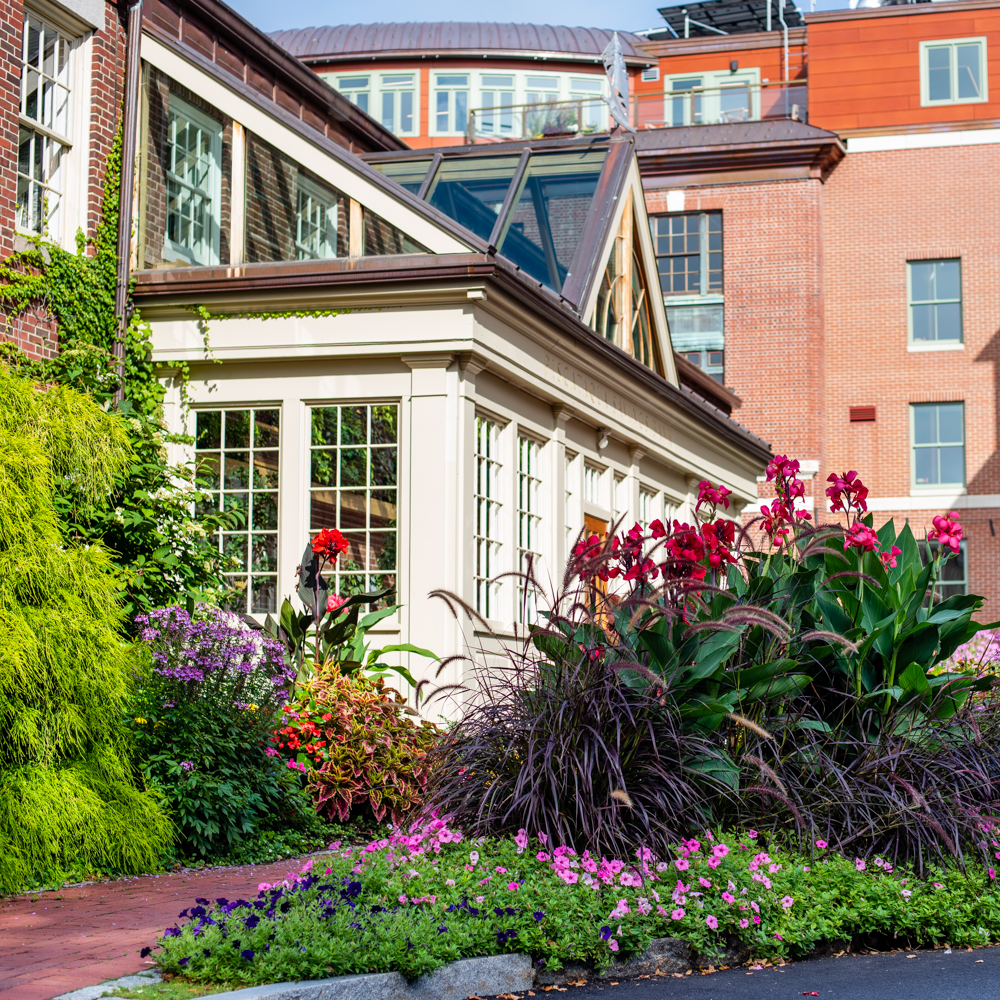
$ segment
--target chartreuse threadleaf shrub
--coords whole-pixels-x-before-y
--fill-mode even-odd
[[[120,582],[107,551],[99,544],[64,544],[53,499],[60,482],[72,482],[82,503],[100,504],[131,454],[121,418],[105,413],[93,400],[63,386],[42,391],[0,365],[0,733],[0,891],[12,891],[39,876],[76,862],[109,866],[128,873],[150,869],[171,840],[171,824],[134,767],[122,719],[128,708],[136,662],[134,650],[121,639],[123,613]]]

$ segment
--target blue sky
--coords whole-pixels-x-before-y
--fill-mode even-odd
[[[269,0],[227,0],[235,9],[264,31],[329,24],[403,21],[500,20],[500,12],[497,8],[485,9],[470,5],[467,0],[380,0],[369,7],[336,0],[283,0],[279,3]],[[502,6],[502,19],[506,21],[544,23],[640,30],[663,24],[655,0],[617,0],[613,3],[602,0],[507,0]],[[815,0],[816,10],[848,7],[846,0]],[[803,9],[808,11],[810,0],[798,0]]]

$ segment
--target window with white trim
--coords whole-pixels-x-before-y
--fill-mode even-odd
[[[986,102],[988,98],[986,49],[986,37],[977,37],[934,41],[921,41],[919,47],[921,98],[921,106],[929,106]]]
[[[606,126],[608,115],[607,106],[602,98],[604,83],[601,77],[590,76],[590,77],[570,79],[570,100],[580,100],[582,110],[581,129],[588,132],[596,130]]]
[[[310,489],[310,537],[326,527],[341,530],[349,547],[326,573],[331,591],[343,597],[396,586],[398,513],[398,405],[393,403],[315,406],[311,408]]]
[[[568,555],[570,543],[574,541],[579,529],[577,522],[577,500],[578,486],[577,455],[567,450],[565,457],[565,500],[564,519]]]
[[[243,521],[216,536],[220,552],[235,561],[236,567],[224,577],[239,596],[235,610],[257,614],[277,612],[277,584],[280,416],[279,409],[197,410],[196,419],[195,452],[198,485],[207,492],[207,499],[200,502],[199,507],[207,511],[240,511]]]
[[[166,173],[167,215],[164,256],[187,261],[190,265],[207,265],[220,263],[220,239],[222,124],[178,97],[171,95],[168,120]]]
[[[512,107],[515,102],[515,74],[483,74],[480,78],[480,105],[484,110],[477,122],[477,131],[490,135],[513,135],[514,121]]]
[[[617,522],[627,513],[629,508],[628,487],[628,480],[622,475],[617,474],[614,476],[613,495],[613,521]],[[618,527],[628,527],[623,524]]]
[[[380,79],[380,123],[387,129],[397,135],[415,135],[419,129],[419,122],[415,114],[416,95],[415,82],[415,74],[383,74]]]
[[[297,192],[296,229],[296,260],[337,258],[340,200],[334,193],[315,184],[299,172]]]
[[[436,74],[434,78],[434,90],[432,110],[433,132],[438,135],[455,134],[465,134],[468,127],[469,97],[469,88],[470,74]]]
[[[907,262],[909,302],[910,338],[913,343],[932,343],[939,342],[962,343],[962,315],[961,260],[927,260]]]
[[[959,402],[911,404],[911,426],[913,485],[918,488],[937,487],[962,487],[965,483],[964,402]]]
[[[476,610],[485,617],[499,617],[502,613],[501,603],[502,583],[494,579],[502,570],[502,518],[503,508],[501,444],[502,429],[498,423],[485,417],[477,417],[475,449],[475,559],[474,574]]]
[[[325,75],[326,80],[339,91],[350,101],[367,114],[369,111],[370,87],[370,76],[333,77]]]
[[[584,501],[602,507],[607,507],[604,495],[604,470],[589,463],[585,463],[584,472]]]
[[[71,61],[74,44],[68,37],[28,8],[24,12],[19,131],[18,140],[16,225],[20,231],[59,238],[62,228],[62,203],[66,191],[65,160],[71,144],[70,133]]]
[[[540,448],[537,442],[524,436],[518,436],[518,485],[517,504],[519,573],[527,573],[531,561],[536,576],[540,571],[540,559],[541,505]],[[535,617],[535,595],[532,588],[526,591],[525,580],[519,577],[518,609],[519,621],[526,622]]]
[[[638,519],[643,528],[647,529],[652,520],[656,518],[655,510],[658,493],[641,487],[639,494],[639,515]]]

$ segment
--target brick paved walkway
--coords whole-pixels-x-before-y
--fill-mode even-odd
[[[255,896],[258,883],[274,881],[301,867],[302,860],[289,859],[280,862],[140,877],[10,898],[0,899],[0,999],[5,1000],[46,1000],[65,992],[140,971],[154,963],[139,956],[140,948],[152,945],[165,927],[176,923],[179,912],[193,903],[195,896],[236,898]]]

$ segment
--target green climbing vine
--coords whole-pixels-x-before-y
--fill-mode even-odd
[[[162,417],[165,389],[151,356],[150,329],[134,311],[125,331],[124,402],[113,403],[119,382],[113,350],[118,328],[114,308],[118,248],[117,243],[119,191],[121,175],[121,137],[119,132],[108,155],[101,219],[90,242],[79,231],[74,254],[39,237],[29,239],[29,246],[0,262],[0,304],[8,331],[18,317],[34,309],[52,316],[58,328],[59,351],[52,359],[31,359],[10,342],[0,344],[0,361],[16,374],[35,383],[69,385],[89,395],[124,423],[131,447],[131,458],[102,504],[81,504],[72,481],[61,482],[56,501],[64,538],[80,542],[101,541],[109,548],[118,564],[129,622],[137,612],[181,601],[222,599],[226,589],[224,571],[236,568],[220,556],[215,538],[220,529],[237,525],[239,515],[206,510],[191,464],[169,464],[168,444],[192,444],[189,437],[168,434]]]

